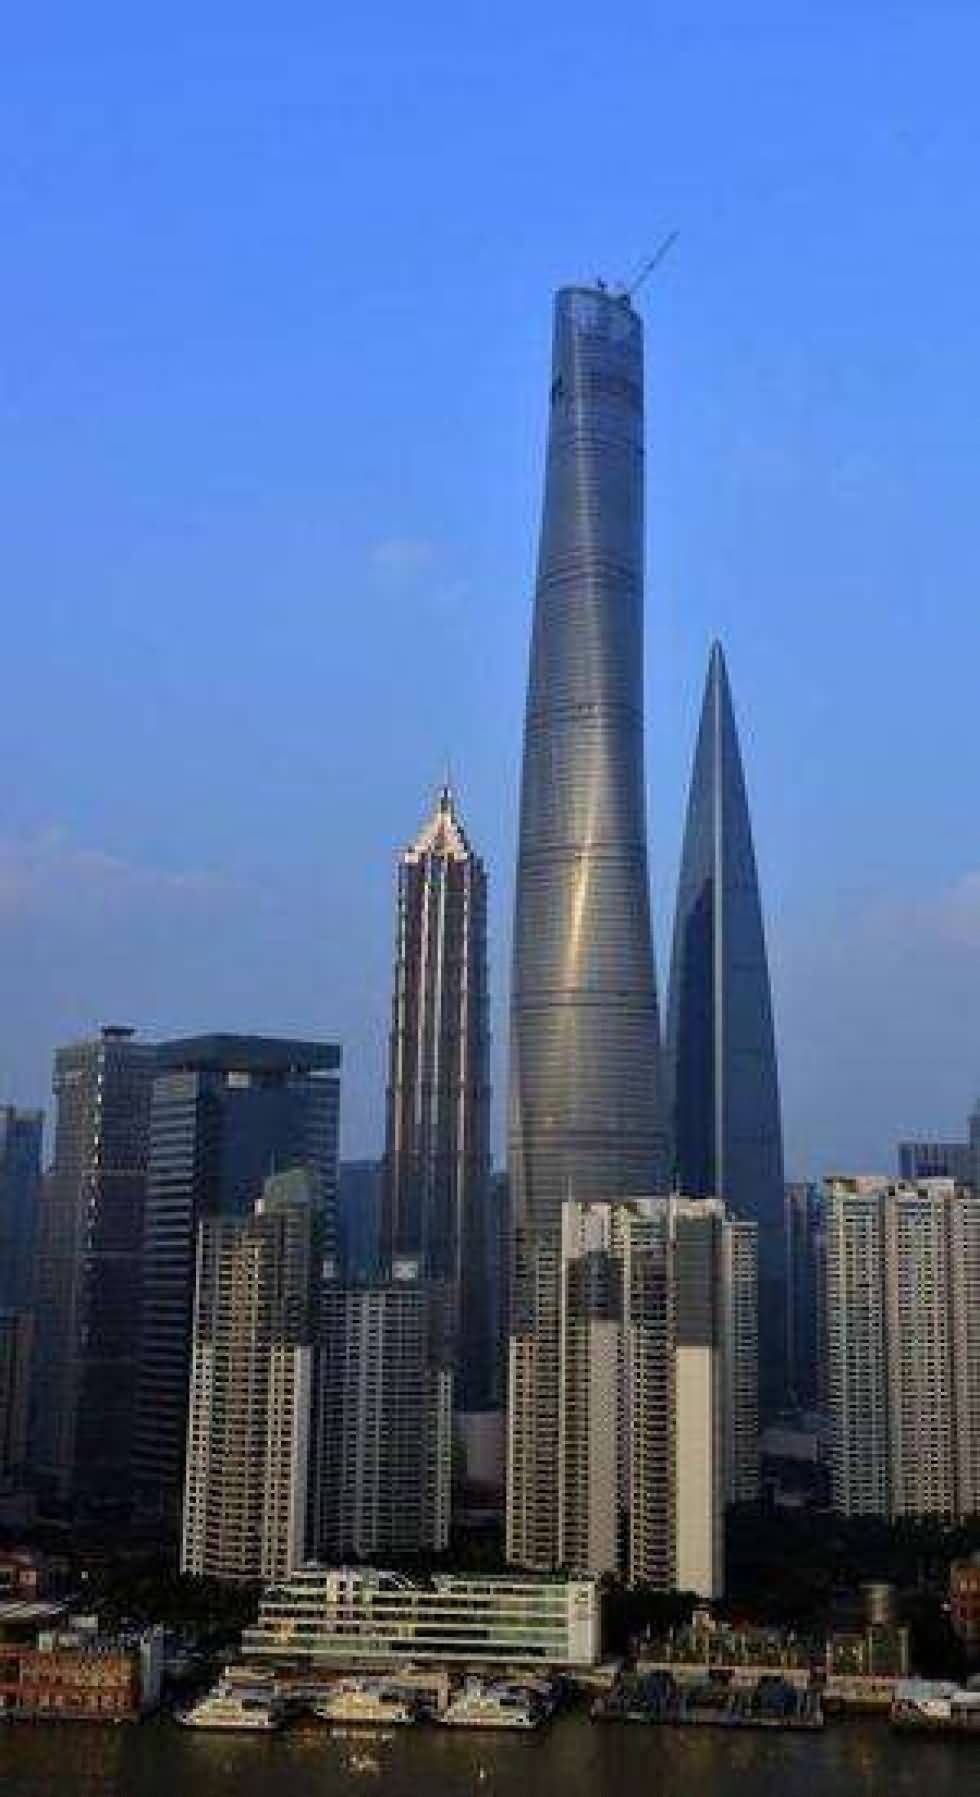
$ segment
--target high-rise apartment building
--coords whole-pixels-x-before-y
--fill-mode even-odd
[[[57,1106],[53,1166],[42,1186],[38,1217],[33,1463],[49,1499],[70,1507],[124,1502],[130,1494],[139,1330],[139,1305],[150,1098],[156,1051],[128,1029],[109,1025],[94,1039],[58,1049],[55,1056],[54,1087]]]
[[[712,646],[691,781],[675,917],[668,1011],[667,1054],[676,1184],[685,1194],[719,1197],[734,1214],[756,1222],[759,1229],[760,1337],[760,1393],[764,1412],[776,1410],[784,1398],[784,1281],[782,1136],[770,987],[760,896],[747,797],[727,672],[721,645]]]
[[[644,414],[642,324],[626,296],[597,288],[565,287],[556,297],[546,474],[525,716],[511,1003],[509,1162],[515,1246],[510,1388],[507,1542],[510,1560],[531,1567],[553,1567],[559,1556],[558,1376],[561,1221],[565,1201],[609,1200],[666,1189],[667,1161],[647,859],[643,724]]]
[[[388,1280],[349,1286],[326,1277],[322,1291],[318,1517],[316,1530],[318,1552],[330,1560],[353,1554],[361,1558],[443,1551],[448,1545],[450,1523],[453,1385],[452,1354],[442,1287],[420,1277],[418,1262],[395,1260]]]
[[[826,1240],[823,1196],[819,1185],[804,1182],[786,1183],[784,1199],[784,1232],[786,1280],[786,1385],[788,1402],[802,1411],[821,1411],[826,1409]]]
[[[251,1217],[208,1216],[199,1227],[181,1558],[182,1571],[234,1581],[282,1578],[306,1558],[313,1464],[314,1388],[320,1270],[318,1196],[309,1171],[300,1168],[270,1177]]]
[[[249,1218],[270,1174],[301,1166],[309,1172],[318,1236],[328,1249],[334,1240],[337,1185],[340,1048],[329,1043],[248,1035],[212,1034],[159,1045],[149,1113],[138,1398],[134,1455],[136,1484],[141,1506],[177,1529],[182,1496],[198,1225],[207,1217]]]
[[[930,1178],[952,1178],[957,1184],[970,1187],[980,1194],[980,1101],[968,1119],[968,1140],[919,1139],[900,1142],[898,1152],[900,1177],[908,1182]]]
[[[0,1105],[0,1307],[16,1308],[30,1306],[34,1296],[33,1262],[37,1206],[41,1175],[43,1111],[18,1109],[12,1105]]]
[[[871,1177],[833,1178],[826,1182],[828,1380],[832,1430],[831,1469],[834,1506],[846,1514],[966,1516],[980,1508],[980,1199],[945,1179],[904,1182]]]
[[[405,1256],[418,1261],[424,1279],[444,1284],[457,1369],[457,1403],[463,1411],[487,1406],[492,1375],[486,1283],[485,1216],[490,1165],[489,1009],[487,967],[487,874],[465,835],[450,787],[442,788],[435,813],[399,862],[395,979],[390,1041],[382,1239],[385,1265]]]
[[[561,1563],[576,1571],[619,1574],[630,1581],[717,1598],[723,1589],[723,1514],[729,1488],[748,1477],[756,1442],[755,1226],[727,1221],[720,1202],[673,1197],[629,1200],[611,1204],[569,1202],[562,1210],[559,1384],[559,1552]]]
[[[0,1493],[23,1474],[27,1462],[32,1341],[34,1322],[33,1313],[0,1308]]]
[[[758,1227],[754,1222],[727,1216],[721,1235],[722,1275],[722,1330],[724,1381],[723,1406],[725,1497],[728,1503],[756,1501],[760,1493],[759,1344]]]

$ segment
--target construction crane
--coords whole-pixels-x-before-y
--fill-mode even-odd
[[[630,302],[638,290],[667,256],[677,239],[679,234],[675,228],[661,242],[654,253],[641,267],[630,283],[624,288],[623,297]]]

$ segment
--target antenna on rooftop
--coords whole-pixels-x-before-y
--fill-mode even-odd
[[[661,242],[652,256],[641,265],[640,269],[626,288],[624,296],[630,302],[638,290],[667,256],[680,234],[675,228]]]

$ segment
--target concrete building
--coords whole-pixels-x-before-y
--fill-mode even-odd
[[[25,1309],[30,1307],[35,1295],[33,1266],[37,1207],[40,1186],[43,1112],[39,1110],[23,1110],[9,1105],[0,1105],[0,1309]]]
[[[967,1140],[916,1139],[901,1142],[898,1149],[899,1173],[902,1180],[914,1182],[930,1178],[951,1178],[959,1185],[968,1186],[980,1195],[980,1100],[968,1119]]]
[[[447,1574],[420,1581],[370,1567],[354,1568],[308,1565],[263,1596],[256,1624],[243,1632],[242,1651],[248,1657],[350,1670],[429,1664],[585,1669],[597,1663],[601,1650],[599,1590],[594,1579],[532,1578],[478,1574]]]
[[[472,849],[448,785],[442,788],[435,813],[399,861],[395,975],[389,1054],[386,1142],[383,1178],[382,1258],[385,1268],[409,1257],[417,1261],[423,1278],[441,1284],[449,1307],[447,1323],[456,1371],[456,1404],[463,1412],[488,1406],[493,1375],[486,1271],[486,1209],[490,1169],[489,1004],[487,962],[487,880],[483,863]]]
[[[723,1520],[726,1495],[757,1470],[757,1373],[755,1225],[728,1222],[721,1202],[674,1197],[629,1200],[610,1204],[569,1202],[563,1207],[559,1339],[559,1555],[562,1565],[596,1574],[614,1573],[636,1583],[718,1597],[723,1590]]]
[[[725,1498],[727,1503],[755,1501],[759,1496],[761,1463],[758,1368],[759,1330],[758,1226],[754,1222],[727,1216],[721,1235],[722,1291],[722,1334],[724,1381],[723,1403]]]
[[[54,1087],[57,1107],[53,1167],[42,1184],[38,1218],[33,1464],[47,1501],[74,1509],[124,1504],[131,1495],[133,1433],[139,1341],[139,1305],[151,1086],[155,1065],[155,1047],[135,1040],[133,1030],[109,1025],[94,1039],[58,1049],[55,1056]]]
[[[150,1101],[136,1424],[134,1442],[134,1475],[140,1506],[176,1533],[180,1517],[187,1424],[194,1276],[198,1226],[205,1217],[250,1217],[268,1174],[303,1166],[309,1173],[318,1233],[327,1249],[334,1238],[337,1189],[340,1048],[330,1043],[249,1035],[212,1034],[159,1045]]]
[[[324,1279],[321,1306],[320,1446],[315,1537],[321,1554],[332,1558],[352,1554],[363,1557],[443,1551],[448,1546],[451,1500],[453,1378],[451,1344],[447,1338],[445,1291],[421,1277],[417,1261],[395,1260],[391,1280],[346,1287],[335,1276]]]
[[[980,1200],[945,1178],[906,1182],[867,1177],[833,1177],[826,1182],[828,1379],[831,1420],[831,1469],[834,1506],[847,1514],[966,1516],[980,1508],[980,1323]]]
[[[805,1412],[825,1411],[827,1400],[826,1331],[826,1239],[822,1193],[819,1186],[804,1182],[785,1184],[784,1225],[786,1300],[786,1399],[792,1408]]]
[[[33,1312],[0,1309],[0,1494],[20,1480],[26,1468],[28,1453],[32,1351],[34,1321]]]
[[[559,1564],[558,1296],[562,1208],[566,1200],[603,1202],[667,1189],[668,1155],[649,895],[643,736],[644,478],[643,326],[627,297],[597,286],[564,288],[556,295],[545,481],[525,715],[511,994],[509,1169],[515,1240],[508,1471],[508,1554],[515,1563],[542,1569]]]
[[[268,1179],[251,1218],[209,1217],[200,1224],[196,1285],[181,1558],[182,1571],[230,1580],[279,1579],[306,1558],[313,1449],[315,1355],[320,1264],[316,1196],[309,1173],[297,1169]]]

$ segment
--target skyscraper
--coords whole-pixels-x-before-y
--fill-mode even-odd
[[[723,1519],[727,1490],[745,1476],[745,1451],[754,1451],[756,1394],[754,1225],[727,1220],[720,1202],[669,1197],[594,1204],[570,1202],[563,1207],[559,1369],[560,1451],[559,1558],[573,1570],[620,1574],[630,1581],[717,1597],[723,1588]]]
[[[383,1163],[376,1159],[340,1162],[338,1178],[337,1219],[337,1259],[343,1278],[350,1281],[377,1280],[381,1271],[381,1209],[383,1174]]]
[[[899,1147],[899,1173],[903,1180],[917,1181],[929,1178],[951,1178],[961,1185],[969,1186],[980,1196],[980,1100],[968,1118],[968,1140],[950,1141],[931,1139],[900,1142]]]
[[[204,1216],[250,1217],[269,1174],[300,1166],[309,1170],[319,1238],[327,1249],[334,1240],[338,1150],[340,1048],[330,1043],[245,1035],[212,1034],[158,1045],[150,1109],[137,1410],[133,1468],[141,1504],[176,1530],[180,1512],[187,1417],[197,1228]]]
[[[318,1299],[321,1263],[315,1181],[304,1167],[270,1177],[250,1217],[205,1217],[199,1228],[181,1562],[183,1572],[232,1580],[276,1579],[304,1561],[308,1543]]]
[[[319,1551],[328,1558],[440,1552],[448,1546],[451,1485],[453,1374],[441,1288],[420,1278],[417,1261],[396,1261],[389,1279],[347,1287],[327,1277],[322,1290],[321,1408],[317,1538]]]
[[[150,1096],[156,1049],[133,1039],[133,1030],[109,1025],[96,1038],[59,1049],[55,1057],[54,1084],[57,1106],[53,1168],[42,1186],[37,1235],[37,1327],[35,1343],[34,1466],[52,1500],[71,1506],[124,1501],[130,1494],[139,1328],[139,1303]]]
[[[831,1178],[826,1184],[828,1369],[833,1502],[845,1514],[970,1516],[980,1510],[980,1198],[942,1178],[908,1182],[863,1176]]]
[[[778,1408],[784,1392],[784,1329],[783,1154],[772,1005],[759,888],[746,792],[727,673],[721,645],[712,646],[692,775],[675,917],[668,1011],[667,1052],[672,1118],[675,1180],[679,1189],[694,1196],[718,1196],[735,1215],[755,1221],[759,1226],[760,1392],[764,1412]]]
[[[30,1305],[34,1295],[33,1258],[37,1206],[41,1174],[41,1155],[43,1112],[39,1110],[21,1110],[11,1105],[0,1105],[0,1307],[18,1308]]]
[[[562,1207],[566,1200],[608,1200],[663,1190],[666,1160],[646,841],[643,726],[644,417],[642,323],[625,296],[574,286],[557,294],[545,486],[525,720],[511,999],[509,1162],[515,1241],[508,1454],[508,1555],[515,1563],[544,1567],[556,1564],[558,1551],[558,1298]]]
[[[826,1406],[826,1239],[823,1196],[818,1185],[803,1183],[786,1183],[784,1205],[786,1276],[786,1389],[790,1402],[804,1411],[824,1410]]]
[[[31,1350],[34,1321],[32,1312],[0,1309],[0,1494],[23,1473],[27,1458],[30,1388]]]
[[[449,786],[443,787],[435,813],[399,863],[396,961],[389,1066],[383,1196],[383,1253],[387,1266],[406,1256],[418,1261],[423,1279],[443,1283],[450,1308],[458,1374],[457,1403],[464,1411],[488,1404],[493,1373],[486,1282],[485,1217],[490,1166],[489,1006],[487,972],[486,875],[465,834]]]

